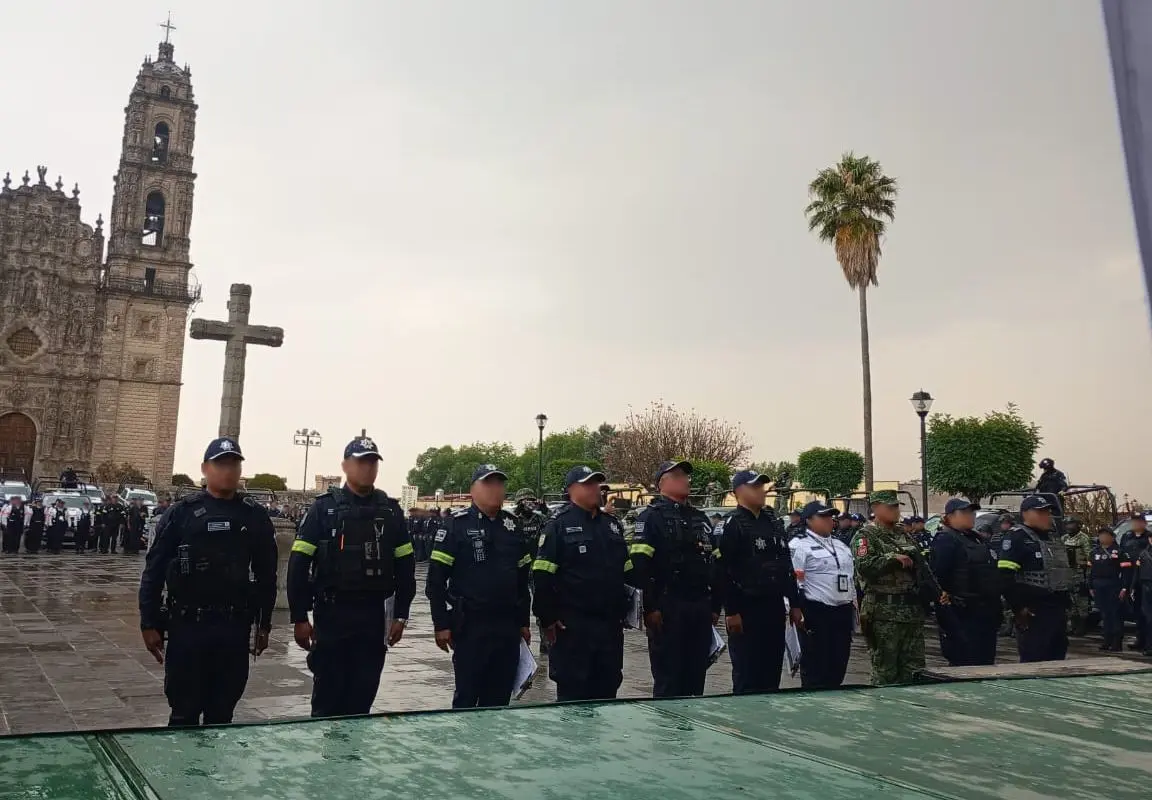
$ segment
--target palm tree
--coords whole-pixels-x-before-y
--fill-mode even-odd
[[[836,258],[850,287],[858,292],[863,382],[864,455],[866,491],[872,492],[873,486],[872,406],[867,299],[867,287],[878,285],[877,272],[887,221],[894,220],[894,206],[898,191],[896,180],[884,174],[880,164],[868,157],[847,152],[836,165],[822,170],[808,187],[810,202],[805,210],[810,231],[816,231],[821,240],[833,245]]]

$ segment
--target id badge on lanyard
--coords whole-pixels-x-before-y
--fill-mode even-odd
[[[818,537],[813,536],[814,542],[832,556],[836,564],[838,571],[841,567],[838,556],[836,552],[835,546],[829,547],[822,542]],[[837,573],[837,590],[841,593],[849,593],[849,584],[848,575],[843,573]]]

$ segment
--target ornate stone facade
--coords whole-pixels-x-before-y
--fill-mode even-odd
[[[56,474],[66,465],[92,470],[103,461],[130,462],[156,482],[166,484],[171,477],[187,316],[200,291],[190,283],[189,239],[194,181],[192,158],[196,109],[188,69],[175,66],[172,44],[162,42],[157,60],[145,59],[130,96],[111,216],[107,260],[101,219],[93,226],[82,222],[78,187],[66,195],[61,179],[49,187],[46,167],[37,167],[38,178],[6,179],[0,185],[0,469],[23,470],[30,476]]]

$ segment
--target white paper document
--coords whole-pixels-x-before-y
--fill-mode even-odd
[[[790,673],[793,677],[799,672],[801,657],[801,648],[798,628],[789,622],[785,627],[784,639],[785,651]]]
[[[714,626],[712,629],[712,640],[709,655],[709,665],[715,664],[718,659],[727,648],[726,644]]]
[[[519,654],[519,660],[516,677],[512,689],[512,694],[515,699],[519,699],[531,687],[538,665],[527,643],[521,638]]]

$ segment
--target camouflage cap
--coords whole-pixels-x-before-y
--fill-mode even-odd
[[[889,490],[879,490],[871,493],[868,499],[870,504],[899,505],[899,500],[895,491]]]
[[[525,487],[517,491],[514,495],[514,501],[518,502],[527,499],[535,499],[536,496],[534,491]]]

